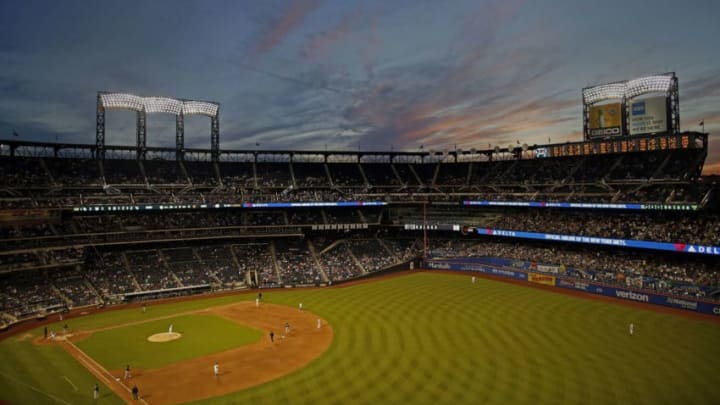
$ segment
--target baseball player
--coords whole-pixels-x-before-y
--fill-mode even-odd
[[[299,310],[301,310],[302,312],[303,308],[303,304],[301,301],[299,304]]]
[[[219,375],[219,364],[216,362],[215,361],[213,368],[213,372],[215,377],[217,378]]]
[[[260,302],[260,298],[258,296],[255,301],[256,307],[259,307]]]
[[[168,334],[172,334],[173,332],[173,324],[170,324],[168,331]]]
[[[275,342],[274,341],[274,332],[272,331],[270,331],[269,336],[271,340],[271,343]]]
[[[476,276],[472,276],[472,284],[475,284],[476,280]]]
[[[130,370],[130,366],[128,365],[127,364],[124,373],[124,379],[126,380],[130,378],[131,377]]]
[[[321,327],[321,320],[319,317],[317,320],[317,329],[320,329]]]
[[[138,400],[139,398],[139,390],[137,386],[135,385],[133,385],[132,391],[132,395],[134,400]]]
[[[286,321],[284,326],[285,334],[285,335],[289,335],[290,327],[289,323],[287,322]]]
[[[99,398],[99,385],[96,383],[93,390],[93,399],[96,400]]]
[[[634,323],[631,322],[629,325],[629,333],[632,337],[634,333]]]

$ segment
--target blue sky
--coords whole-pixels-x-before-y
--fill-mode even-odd
[[[13,127],[22,139],[94,143],[95,95],[101,90],[214,101],[221,103],[221,147],[235,149],[260,147],[275,149],[345,149],[396,150],[476,148],[519,142],[533,144],[581,140],[581,88],[592,85],[672,70],[679,76],[681,130],[698,130],[701,119],[712,138],[706,171],[720,172],[720,148],[716,133],[720,130],[720,23],[720,2],[713,0],[668,1],[496,0],[438,0],[348,1],[339,0],[259,1],[0,1],[0,138],[12,137]],[[107,141],[110,145],[134,143],[134,113],[110,110],[107,117]],[[174,146],[174,117],[157,114],[148,117],[148,145]],[[186,146],[209,147],[209,119],[193,116],[186,120]]]

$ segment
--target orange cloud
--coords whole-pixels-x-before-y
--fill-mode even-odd
[[[317,58],[329,50],[332,45],[347,37],[353,27],[359,21],[363,14],[362,10],[358,9],[341,20],[338,24],[326,31],[311,35],[309,41],[301,48],[300,55],[306,58]]]
[[[320,4],[320,0],[298,0],[288,3],[292,5],[282,16],[282,17],[266,30],[250,53],[250,58],[253,59],[260,55],[273,49],[283,41],[293,29],[302,23],[306,16],[317,8]]]

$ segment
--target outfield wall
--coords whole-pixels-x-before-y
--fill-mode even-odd
[[[461,262],[456,260],[429,260],[424,263],[426,268],[447,270],[476,272],[550,286],[606,296],[621,299],[687,310],[704,314],[720,316],[720,303],[704,300],[675,296],[642,290],[613,286],[605,284],[544,273],[498,267],[485,264]]]

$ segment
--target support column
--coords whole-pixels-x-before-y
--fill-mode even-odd
[[[181,111],[176,117],[176,160],[180,161],[184,159],[184,116]]]
[[[213,162],[218,162],[220,153],[219,142],[219,108],[215,116],[211,117],[211,158]]]
[[[137,112],[137,131],[136,158],[139,160],[145,160],[146,156],[146,114],[144,110]]]
[[[103,160],[105,156],[105,109],[102,103],[101,95],[102,94],[98,93],[97,98],[96,121],[96,144],[95,159]]]

